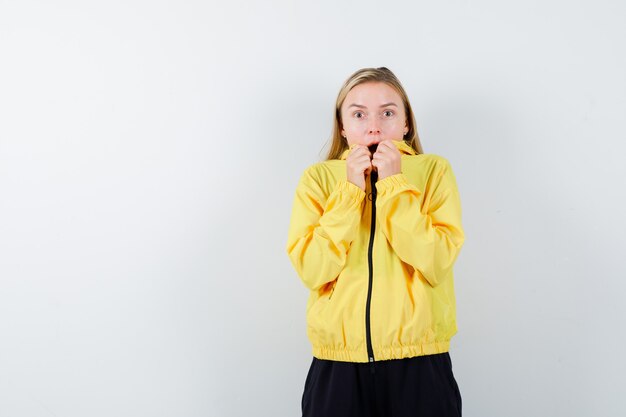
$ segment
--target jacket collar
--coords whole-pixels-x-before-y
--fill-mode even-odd
[[[393,142],[399,151],[400,151],[401,155],[415,155],[416,153],[414,149],[408,145],[405,141],[401,140],[392,140],[392,144]],[[340,157],[341,160],[345,160],[350,152],[350,148],[346,148],[348,149],[344,150]]]

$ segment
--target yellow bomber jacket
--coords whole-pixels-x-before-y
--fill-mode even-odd
[[[366,191],[346,179],[346,159],[349,148],[337,159],[314,163],[303,172],[296,189],[289,226],[286,250],[293,266],[301,280],[310,291],[306,309],[307,335],[312,345],[313,356],[322,359],[353,362],[369,362],[448,352],[451,337],[457,332],[453,268],[465,239],[462,227],[460,199],[451,165],[444,157],[433,154],[417,154],[405,141],[392,141],[401,153],[401,172],[373,183],[373,177],[366,177]]]

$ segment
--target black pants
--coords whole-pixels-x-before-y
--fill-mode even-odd
[[[453,417],[461,416],[462,401],[459,389],[453,374],[449,352],[441,353],[410,358],[362,363],[332,361],[313,358],[305,383],[301,406],[303,417]]]

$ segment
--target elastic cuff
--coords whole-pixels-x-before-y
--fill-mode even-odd
[[[384,178],[384,179],[376,181],[376,187],[378,192],[384,192],[391,188],[395,186],[404,186],[408,184],[408,181],[406,177],[403,173],[399,173]]]
[[[359,203],[363,201],[365,197],[365,192],[358,186],[347,180],[339,180],[336,184],[336,191],[337,191],[343,194],[347,194],[355,203]]]

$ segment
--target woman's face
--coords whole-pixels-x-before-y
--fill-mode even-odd
[[[408,129],[404,107],[401,97],[394,88],[383,82],[365,82],[354,87],[349,91],[341,107],[341,113],[343,125],[341,133],[347,139],[348,145],[357,144],[368,146],[379,143],[384,140],[402,140]]]

